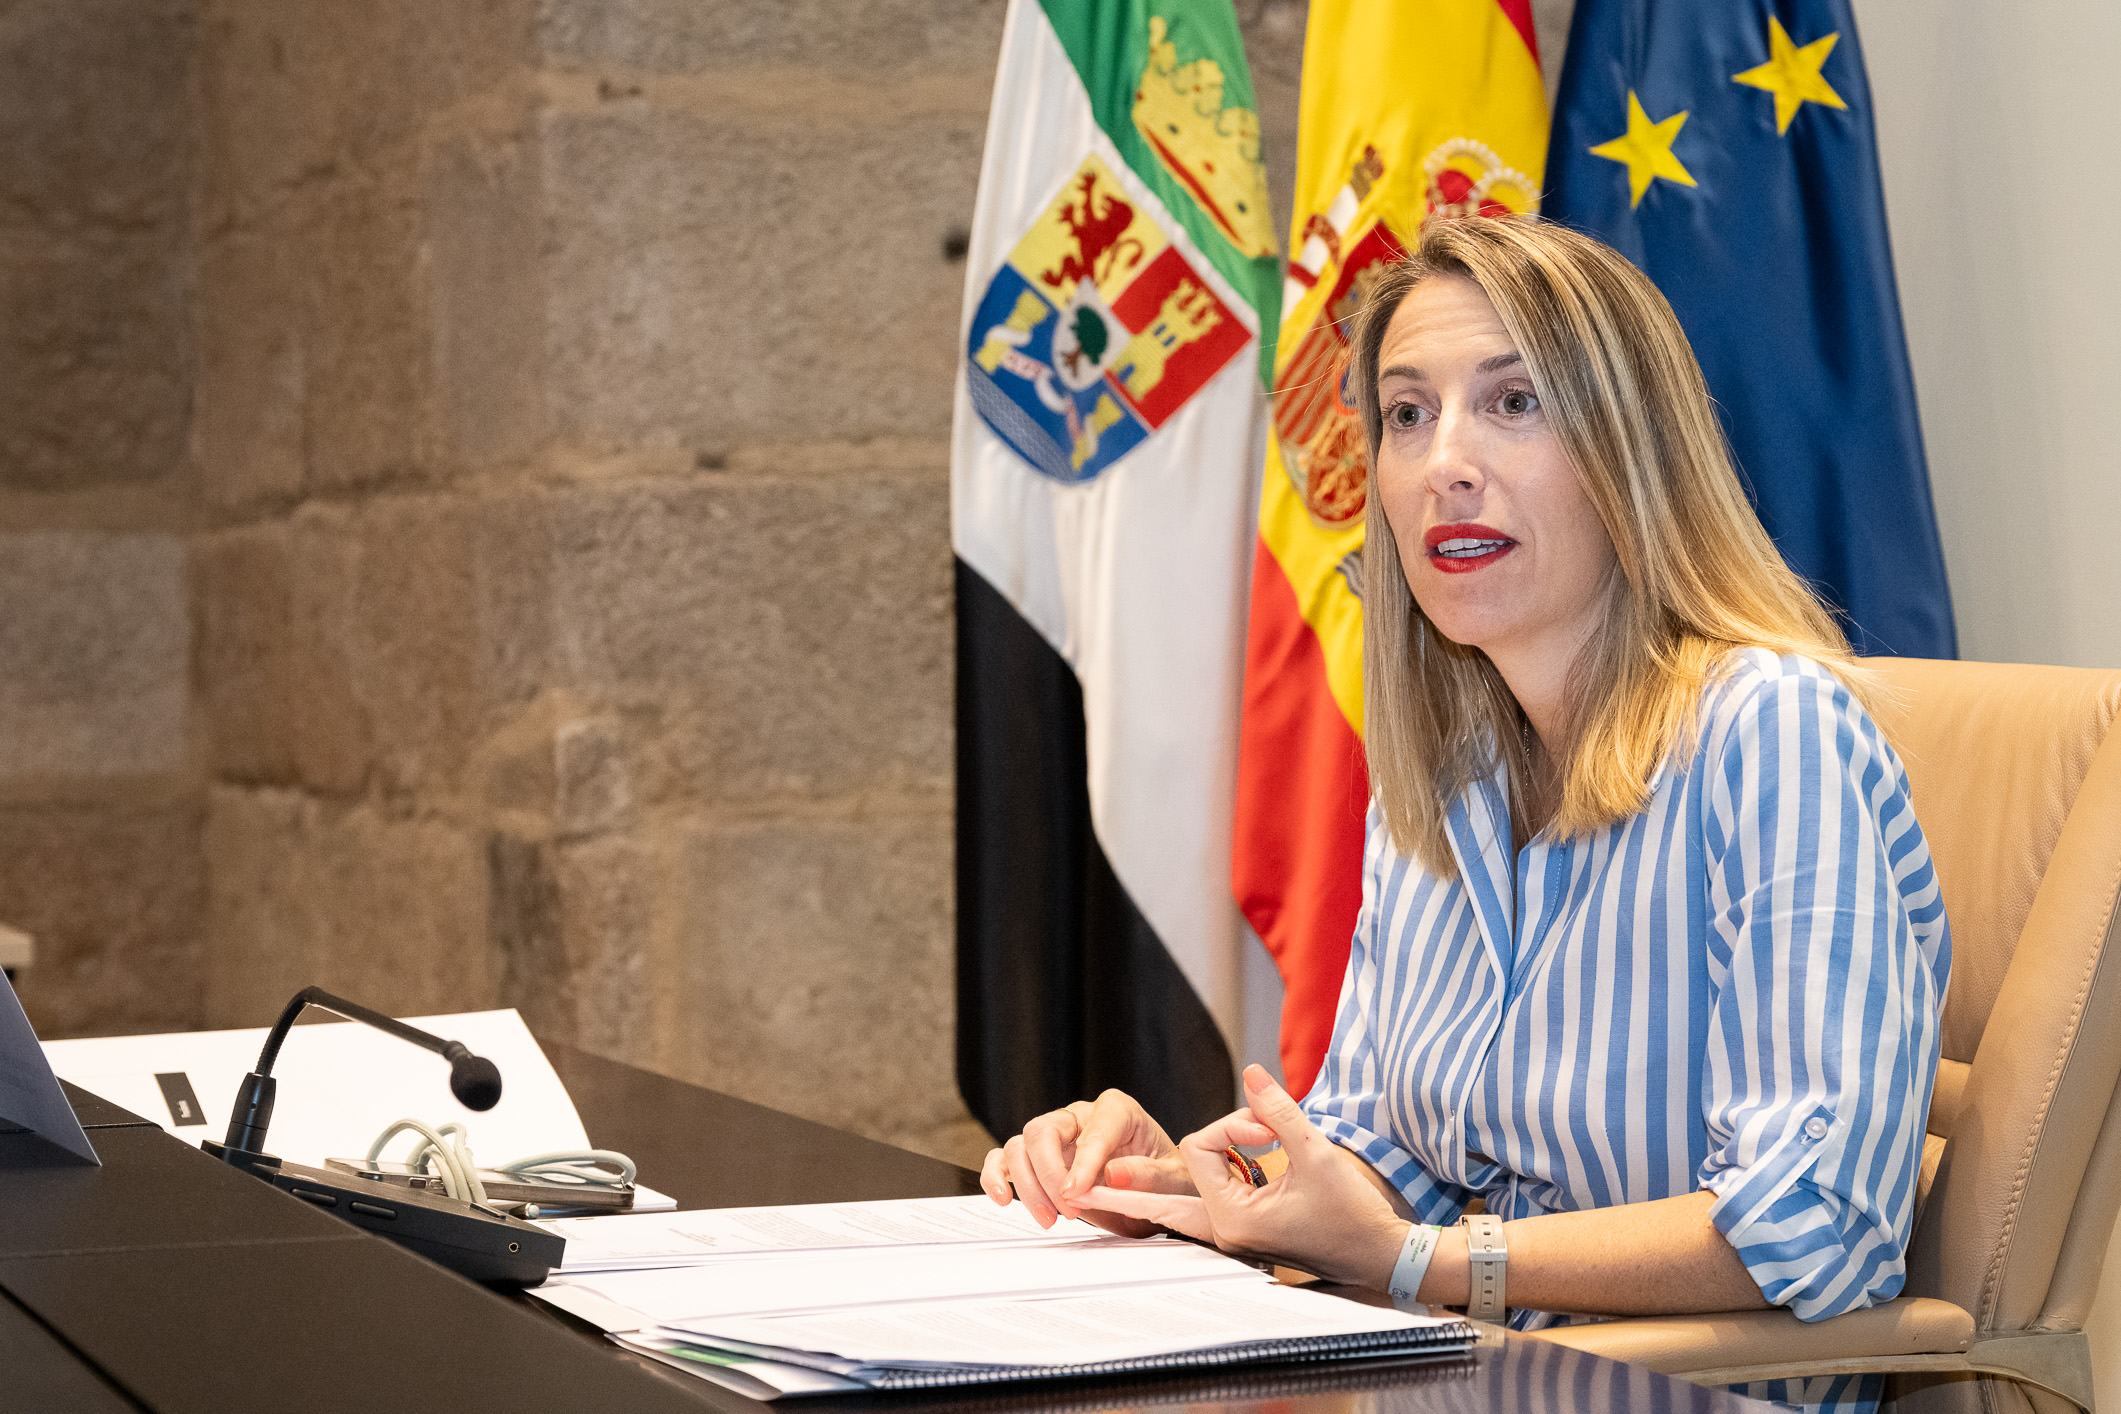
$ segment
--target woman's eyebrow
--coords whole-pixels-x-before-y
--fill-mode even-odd
[[[1418,382],[1428,382],[1426,375],[1418,366],[1407,364],[1395,364],[1379,369],[1378,380],[1393,377],[1402,377]],[[1521,353],[1514,351],[1489,357],[1476,365],[1476,372],[1485,374],[1523,362]]]

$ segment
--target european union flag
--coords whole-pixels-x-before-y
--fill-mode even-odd
[[[1670,300],[1694,346],[1763,522],[1791,565],[1846,614],[1858,652],[1954,658],[1956,639],[1893,274],[1867,83],[1849,0],[1578,0],[1552,130],[1545,214],[1605,239],[1647,272]]]

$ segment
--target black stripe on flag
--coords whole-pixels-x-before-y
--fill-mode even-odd
[[[1082,688],[1066,662],[993,586],[960,560],[957,564],[957,796],[958,1080],[969,1109],[993,1134],[1004,1141],[1037,1115],[1114,1086],[1137,1097],[1175,1139],[1232,1110],[1236,1081],[1229,1051],[1211,1015],[1118,880],[1091,828]],[[1154,792],[1154,781],[1130,785]]]

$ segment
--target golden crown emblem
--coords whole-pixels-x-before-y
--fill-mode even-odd
[[[1254,110],[1223,104],[1224,75],[1216,61],[1204,58],[1180,66],[1163,17],[1151,17],[1148,61],[1137,88],[1132,116],[1139,131],[1237,249],[1250,258],[1274,254],[1277,248],[1268,207],[1266,175],[1259,156],[1259,124]]]

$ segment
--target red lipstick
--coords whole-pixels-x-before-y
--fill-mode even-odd
[[[1518,542],[1499,531],[1479,523],[1450,523],[1433,527],[1424,535],[1424,546],[1433,567],[1445,573],[1468,573],[1495,563],[1515,549]]]

